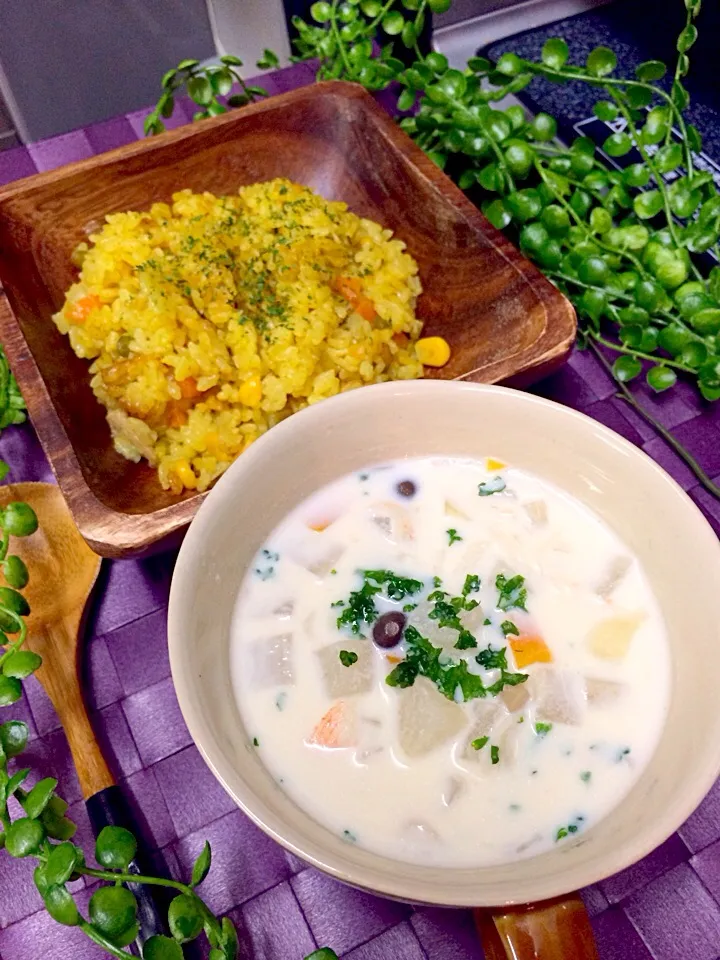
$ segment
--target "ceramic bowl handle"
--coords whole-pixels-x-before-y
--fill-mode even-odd
[[[486,960],[599,960],[595,941],[586,910],[580,896],[572,895],[564,898],[492,912],[488,910],[475,910],[474,915],[485,953]]]

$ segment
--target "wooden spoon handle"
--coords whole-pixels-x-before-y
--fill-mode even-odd
[[[593,933],[585,907],[579,896],[572,896],[492,913],[486,910],[474,910],[476,925],[482,941],[486,960],[599,960]]]

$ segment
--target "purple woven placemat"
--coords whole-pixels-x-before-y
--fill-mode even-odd
[[[173,874],[186,873],[206,838],[213,845],[214,864],[202,891],[215,911],[229,912],[240,930],[242,960],[300,960],[317,945],[330,945],[346,960],[482,960],[468,912],[407,907],[351,890],[302,865],[253,826],[221,789],[191,743],[172,688],[166,645],[166,613],[174,553],[146,560],[105,563],[89,628],[86,684],[94,724],[111,763],[145,824],[148,840]],[[597,936],[601,960],[718,960],[720,956],[720,781],[682,829],[641,863],[583,892]],[[720,533],[720,504],[704,491],[678,457],[615,394],[613,383],[592,355],[576,351],[565,368],[535,388],[535,392],[581,410],[615,430],[650,454],[686,489]],[[100,954],[78,931],[56,925],[43,910],[27,862],[0,858],[0,960],[91,960]],[[145,110],[0,155],[0,184],[122,145],[141,136]],[[65,739],[53,710],[39,685],[32,680],[12,715],[26,720],[31,730],[27,764],[44,775],[56,775],[80,829],[80,841],[90,846],[91,835]],[[653,414],[687,446],[717,483],[720,479],[720,403],[711,411],[688,384],[680,383],[667,395],[655,396],[642,386],[635,390]],[[30,426],[8,430],[0,437],[0,453],[11,465],[11,481],[53,479]],[[272,94],[312,81],[310,67],[299,66],[262,78]],[[187,121],[190,116],[182,106],[173,126]],[[83,907],[91,893],[78,883]]]

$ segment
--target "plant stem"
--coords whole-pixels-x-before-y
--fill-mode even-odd
[[[616,383],[620,392],[617,396],[629,405],[654,428],[665,441],[686,464],[702,486],[716,498],[720,500],[720,487],[713,483],[694,457],[675,439],[669,431],[640,404],[625,384],[615,378],[611,366],[594,340],[590,339],[588,343],[589,347],[598,359],[606,371]]]
[[[665,366],[672,367],[686,373],[695,374],[696,371],[686,365],[677,362],[669,359],[648,354],[605,339],[604,337],[592,330],[587,330],[585,333],[597,342],[610,349],[616,352],[631,356]]]
[[[337,17],[336,17],[339,0],[332,0],[332,5],[330,19],[331,27],[331,31],[335,39],[338,46],[338,51],[348,77],[352,79],[352,69],[349,61],[347,58],[347,53],[337,25]]]
[[[131,959],[134,955],[117,947],[97,930],[84,920],[79,925],[80,927],[87,936],[110,955],[121,960],[126,960],[129,956]]]
[[[622,256],[629,260],[640,274],[647,277],[648,273],[638,259],[628,251],[620,248],[615,248],[599,239],[599,237],[590,230],[585,220],[580,217],[568,202],[554,189],[545,172],[541,161],[535,160],[535,167],[542,180],[554,193],[558,202],[562,205],[568,214],[574,219],[577,226],[581,228],[590,241],[611,254]]]
[[[596,81],[608,89],[608,93],[612,95],[611,87],[619,87],[623,88],[632,87],[646,89],[665,100],[673,113],[681,130],[687,172],[690,177],[693,171],[692,153],[689,147],[686,124],[681,112],[668,93],[661,88],[642,81],[616,78],[605,76],[601,78],[590,77],[587,73],[573,68],[556,70],[545,65],[526,62],[527,69],[535,73],[550,74],[572,80],[576,80],[586,83],[590,80]]]

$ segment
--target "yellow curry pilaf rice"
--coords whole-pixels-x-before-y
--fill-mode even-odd
[[[305,187],[278,179],[241,188],[236,196],[219,197],[184,190],[174,195],[172,205],[155,203],[148,212],[114,213],[76,254],[80,275],[54,319],[79,357],[93,358],[91,388],[106,408],[117,451],[135,461],[145,457],[157,469],[161,485],[179,494],[184,488],[205,490],[241,451],[275,423],[308,404],[364,384],[421,377],[423,371],[414,348],[422,327],[414,312],[420,288],[416,263],[388,229],[350,213],[344,203],[328,202]]]

